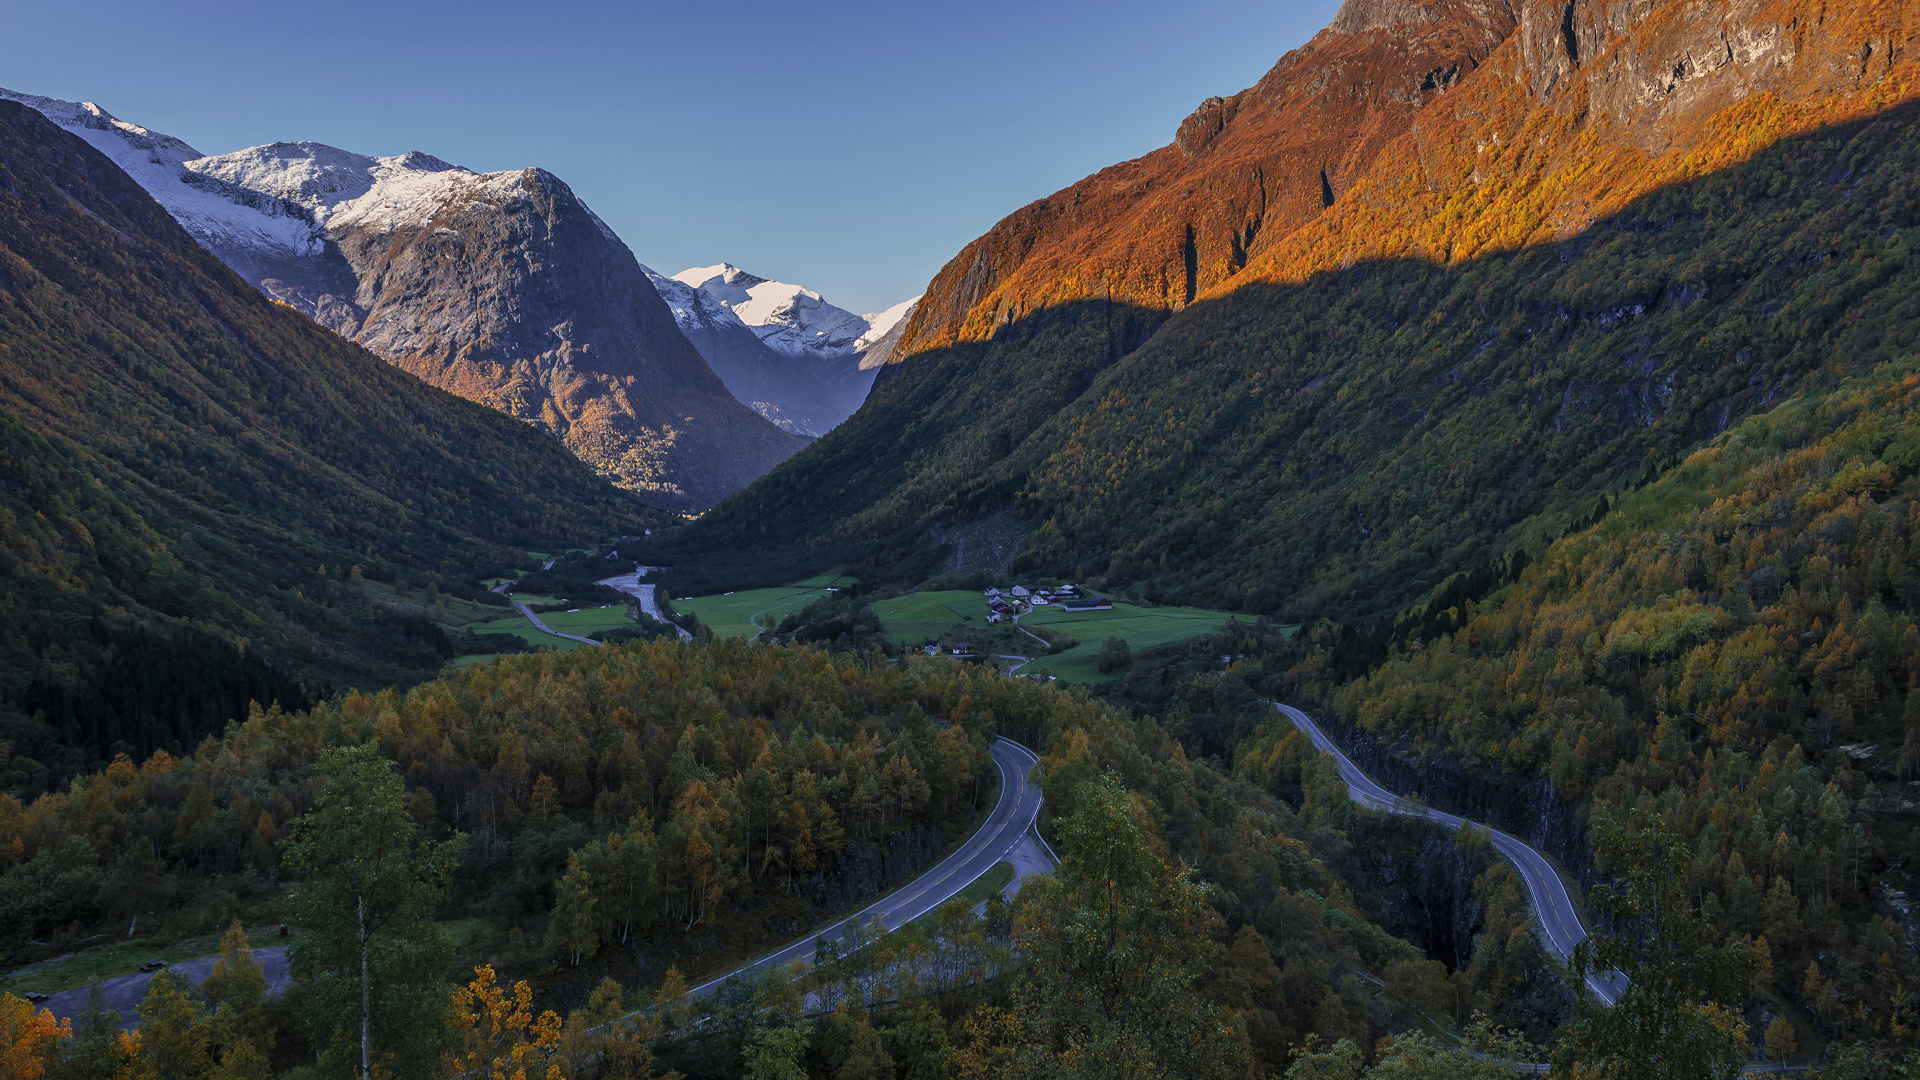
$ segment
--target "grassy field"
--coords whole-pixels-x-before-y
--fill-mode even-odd
[[[929,639],[938,639],[957,624],[984,628],[988,610],[985,598],[980,592],[954,590],[916,593],[874,603],[873,608],[889,638],[903,645],[916,646]]]
[[[753,637],[791,612],[796,612],[825,595],[829,587],[844,587],[855,583],[855,579],[838,575],[824,574],[782,587],[739,591],[734,593],[694,598],[675,598],[672,602],[673,610],[680,613],[691,612],[719,638]]]
[[[634,625],[627,617],[625,605],[610,605],[569,611],[554,611],[540,614],[541,621],[553,629],[564,633],[587,637],[609,630]],[[507,633],[520,637],[536,647],[552,648],[564,651],[589,646],[539,631],[516,611],[511,615],[472,625],[466,628],[477,633]]]
[[[1175,607],[1145,607],[1117,601],[1111,609],[1069,613],[1056,606],[1043,607],[1021,618],[1021,626],[1046,627],[1069,634],[1081,642],[1078,646],[1055,655],[1039,658],[1023,671],[1049,670],[1063,681],[1096,683],[1114,677],[1100,672],[1097,665],[1102,644],[1107,637],[1123,637],[1135,654],[1221,632],[1232,613]]]
[[[1099,672],[1097,665],[1101,644],[1110,635],[1125,638],[1135,653],[1199,638],[1222,630],[1232,613],[1174,607],[1150,607],[1118,602],[1110,609],[1069,613],[1057,606],[1044,606],[1021,618],[1019,626],[1037,631],[1043,628],[1076,638],[1081,644],[1055,655],[1038,657],[1023,673],[1045,668],[1066,682],[1098,682],[1110,677]],[[988,612],[985,596],[972,590],[915,593],[873,604],[889,638],[905,646],[917,646],[927,639],[941,639],[971,630],[975,642],[992,635],[985,622]],[[1036,651],[1038,642],[1016,641],[1009,648],[1024,655]]]

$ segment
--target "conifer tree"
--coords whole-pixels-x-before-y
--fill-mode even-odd
[[[1778,1015],[1770,1022],[1765,1030],[1765,1048],[1768,1056],[1777,1059],[1781,1064],[1798,1052],[1797,1036],[1791,1024],[1784,1015]]]
[[[266,1011],[266,987],[263,969],[254,957],[241,924],[236,919],[220,941],[221,954],[208,978],[201,984],[201,992],[216,1017],[216,1036],[222,1047],[223,1063],[244,1043],[259,1055],[271,1054],[275,1039],[274,1027]]]
[[[594,878],[601,916],[607,925],[608,937],[617,937],[624,944],[635,930],[643,933],[651,927],[659,907],[659,876],[656,864],[657,848],[651,821],[645,809],[635,811],[624,832],[610,833],[606,839],[599,868],[588,867]]]
[[[169,1080],[201,1080],[213,1077],[216,1067],[212,1044],[212,1022],[192,996],[190,984],[166,969],[154,974],[138,1010],[140,1018],[137,1076]]]
[[[121,1017],[119,1011],[108,1007],[98,980],[90,982],[85,1003],[75,1019],[73,1041],[64,1047],[65,1061],[60,1074],[61,1080],[112,1080],[128,1072],[128,1057],[122,1042]]]

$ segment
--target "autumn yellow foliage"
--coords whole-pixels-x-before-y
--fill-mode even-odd
[[[568,1073],[559,1049],[562,1022],[557,1013],[546,1009],[535,1019],[531,1010],[532,990],[523,979],[509,987],[499,983],[492,965],[475,968],[475,979],[454,991],[453,1002],[462,1045],[449,1067],[454,1074],[483,1076],[491,1080],[528,1080],[529,1076],[560,1080]]]

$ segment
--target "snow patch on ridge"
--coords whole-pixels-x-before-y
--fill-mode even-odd
[[[512,198],[517,194],[521,173],[513,170],[480,175],[417,150],[393,157],[368,156],[313,142],[279,142],[185,162],[184,168],[250,191],[259,192],[306,209],[322,231],[363,225],[384,231],[405,225],[426,223],[452,196]]]
[[[653,284],[683,330],[714,328],[730,325],[745,325],[731,308],[708,293],[674,278],[662,275],[641,263],[641,268]]]
[[[871,329],[866,319],[826,302],[818,293],[797,285],[760,278],[725,262],[714,266],[694,268],[673,275],[674,280],[698,290],[727,308],[775,351],[791,357],[840,357],[858,351],[858,342]]]
[[[868,323],[869,329],[856,343],[856,351],[864,351],[873,346],[903,320],[910,317],[922,296],[915,296],[878,313],[865,314],[862,319]]]
[[[236,252],[292,261],[321,256],[331,230],[363,225],[383,230],[426,222],[454,197],[502,201],[522,196],[520,171],[478,174],[417,150],[389,158],[364,155],[314,142],[279,142],[214,156],[204,155],[183,141],[118,119],[94,104],[70,102],[0,89],[0,97],[20,101],[82,138],[119,165],[202,245],[227,259]]]
[[[194,172],[186,164],[204,156],[183,141],[116,118],[95,104],[70,102],[0,89],[0,97],[21,102],[87,142],[121,167],[205,247],[220,244],[252,248],[294,258],[317,250],[319,242],[314,224],[301,209],[273,198],[242,191]]]

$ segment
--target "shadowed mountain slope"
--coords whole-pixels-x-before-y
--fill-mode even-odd
[[[426,617],[437,597],[543,543],[636,531],[660,520],[529,426],[431,387],[259,293],[207,252],[113,162],[29,107],[0,101],[0,534],[0,570],[8,582],[0,618],[0,740],[11,746],[13,772],[45,773],[114,752],[191,745],[246,712],[247,700],[299,702],[306,686],[410,682],[445,662]]]
[[[1920,319],[1907,249],[1915,222],[1912,14],[1887,4],[1809,15],[1802,4],[1636,6],[1631,19],[1536,3],[1521,8],[1514,35],[1419,113],[1327,207],[1180,310],[1096,298],[1044,304],[1013,317],[934,324],[925,303],[911,333],[949,324],[952,343],[913,350],[884,371],[863,411],[845,426],[696,525],[680,562],[700,566],[694,546],[753,545],[784,570],[851,560],[906,578],[940,568],[932,529],[1016,506],[1031,535],[1020,567],[1090,578],[1107,588],[1291,615],[1383,613],[1422,596],[1439,579],[1585,516],[1599,493],[1808,380],[1828,380],[1909,348]],[[1592,45],[1579,62],[1539,44],[1543,18]],[[1385,77],[1350,66],[1339,77],[1370,87]],[[1746,43],[1709,57],[1701,40]]]

